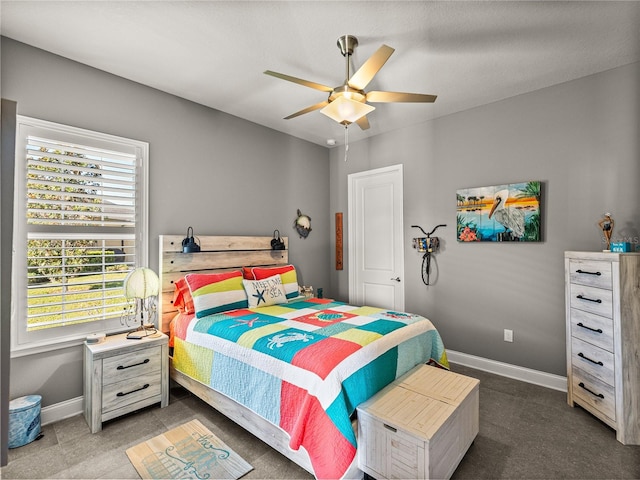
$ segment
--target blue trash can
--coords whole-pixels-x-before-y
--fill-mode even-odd
[[[9,433],[8,448],[16,448],[27,444],[35,440],[41,432],[40,412],[41,408],[41,395],[28,395],[10,401],[9,410]]]

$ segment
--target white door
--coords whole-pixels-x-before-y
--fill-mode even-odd
[[[400,311],[404,311],[404,248],[403,225],[403,172],[402,165],[398,165],[348,175],[349,277],[350,281],[349,290],[350,303],[358,305],[370,305]]]

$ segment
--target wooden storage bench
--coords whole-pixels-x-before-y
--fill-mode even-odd
[[[432,479],[450,478],[478,433],[479,425],[479,380],[431,366],[419,365],[389,385],[358,407],[358,466],[365,473],[377,479],[392,478]]]

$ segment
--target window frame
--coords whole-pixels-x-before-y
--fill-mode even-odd
[[[15,357],[54,350],[81,344],[89,333],[113,333],[128,329],[118,319],[98,320],[80,324],[27,332],[27,240],[29,231],[38,232],[37,228],[30,228],[27,224],[27,188],[26,177],[27,173],[26,148],[28,136],[39,136],[108,150],[135,153],[136,159],[136,217],[134,230],[135,234],[135,266],[147,266],[149,255],[148,222],[149,190],[149,144],[145,142],[29,117],[17,114],[14,224],[13,248],[11,331],[11,356]],[[70,228],[65,227],[50,236],[67,235]]]

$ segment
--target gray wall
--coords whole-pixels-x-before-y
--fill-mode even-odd
[[[193,226],[196,235],[272,235],[274,229],[289,237],[290,261],[298,268],[300,284],[329,287],[329,228],[329,154],[327,149],[68,60],[3,37],[1,56],[1,96],[17,102],[18,114],[150,142],[150,267],[158,269],[158,235],[166,233],[185,234],[188,226]],[[82,348],[78,347],[12,359],[11,368],[11,398],[36,392],[43,396],[42,405],[46,406],[82,395]],[[292,228],[297,209],[311,216],[313,230],[307,239],[301,239]],[[2,323],[10,319],[3,316]]]
[[[330,215],[344,211],[347,226],[347,174],[400,163],[404,169],[404,209],[406,310],[429,317],[439,330],[448,349],[563,376],[566,375],[563,251],[570,250],[602,250],[601,233],[597,224],[604,212],[611,212],[615,222],[614,237],[638,244],[640,233],[640,64],[636,63],[399,130],[351,144],[346,164],[342,147],[331,151],[331,190]],[[456,241],[456,189],[540,179],[543,183],[543,242],[532,244],[463,244]],[[411,248],[411,238],[424,235],[410,226],[416,224],[427,230],[442,222],[448,225],[436,233],[443,240],[437,257],[437,282],[427,288],[420,279],[421,255]],[[332,271],[332,286],[338,297],[348,299],[348,256],[345,252],[345,271]],[[514,343],[503,342],[504,328],[514,330]],[[345,227],[345,251],[348,240]]]
[[[598,220],[604,211],[611,212],[616,222],[614,235],[638,242],[640,226],[639,182],[640,64],[634,64],[361,141],[351,145],[346,164],[342,147],[329,150],[3,38],[2,43],[2,97],[17,101],[17,113],[150,142],[151,172],[150,216],[151,266],[157,268],[157,236],[162,233],[182,233],[191,224],[197,234],[270,235],[275,227],[290,238],[290,259],[299,269],[302,283],[325,287],[325,295],[348,300],[347,174],[400,163],[404,164],[405,281],[407,310],[425,315],[435,323],[449,349],[565,376],[563,251],[601,249]],[[543,180],[544,241],[536,244],[458,244],[455,237],[456,189],[529,180]],[[44,406],[82,395],[81,347],[13,359],[11,367],[11,397],[36,392],[42,394]],[[420,279],[420,256],[411,247],[411,238],[418,235],[412,224],[430,228],[441,222],[449,226],[437,232],[443,241],[437,258],[437,283],[427,288]],[[345,212],[345,270],[334,271],[334,212]],[[298,238],[291,228],[297,208],[312,216],[313,233],[305,241]],[[514,330],[514,344],[502,342],[503,328]]]

